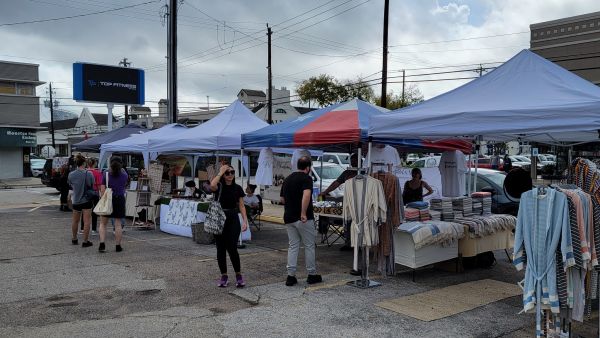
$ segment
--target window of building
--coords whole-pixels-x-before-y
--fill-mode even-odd
[[[565,32],[565,30],[566,29],[562,28],[560,29],[561,33]]]
[[[284,109],[278,108],[280,109],[276,109],[275,112],[275,113],[282,114],[286,114],[286,111]]]
[[[15,83],[7,82],[0,82],[0,94],[16,94],[16,88]]]
[[[556,28],[553,32],[554,34],[558,33],[558,31]]]
[[[582,25],[581,29],[582,28],[583,29],[587,28],[587,26],[586,24]]]
[[[551,33],[551,31],[549,30],[545,33],[548,35],[552,34]]]
[[[20,95],[25,95],[32,96],[35,94],[34,91],[34,86],[30,84],[19,84],[21,83],[17,84],[17,94]]]
[[[543,36],[544,34],[544,32],[540,32],[540,36]]]
[[[594,22],[591,22],[589,25],[590,29],[592,27],[594,27]]]
[[[572,31],[572,27],[568,27],[567,30],[568,31]]]
[[[579,25],[575,26],[575,30],[579,30],[581,28],[578,26]]]

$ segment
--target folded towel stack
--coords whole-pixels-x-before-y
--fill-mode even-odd
[[[431,220],[436,221],[441,221],[442,217],[442,213],[439,211],[431,209],[430,211],[429,209],[429,214],[431,218]]]
[[[420,217],[420,213],[418,209],[406,207],[404,211],[405,219],[407,222],[418,221],[419,221]]]
[[[457,211],[461,212],[462,216],[468,217],[473,215],[472,199],[470,197],[466,197],[462,196],[464,197],[456,197],[452,199],[453,209],[456,213]]]

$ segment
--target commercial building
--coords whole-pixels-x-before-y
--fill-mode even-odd
[[[530,25],[530,50],[547,59],[556,63],[566,69],[595,84],[600,86],[600,11],[587,14],[559,19]],[[586,144],[574,146],[572,156],[579,156],[600,158],[600,142],[594,142]],[[566,149],[561,147],[553,147],[542,145],[537,145],[541,152],[551,152],[557,154],[566,153]]]
[[[43,84],[39,79],[39,65],[34,64],[0,61],[0,179],[25,177],[31,175],[30,158],[31,148],[35,148],[37,142],[36,133],[40,128],[40,113],[39,98],[36,94],[36,87]]]
[[[530,50],[558,64],[564,68],[571,71],[597,85],[600,85],[600,12],[596,12],[587,14],[534,24],[530,25],[531,37],[530,46]]]

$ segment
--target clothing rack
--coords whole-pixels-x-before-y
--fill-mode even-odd
[[[560,193],[567,196],[569,222],[570,234],[566,234],[572,244],[565,253],[559,245],[556,251],[556,280],[557,286],[562,285],[571,280],[573,284],[569,286],[578,289],[575,293],[579,299],[572,300],[566,290],[567,286],[563,286],[562,296],[560,286],[555,292],[560,302],[559,312],[552,312],[535,305],[536,320],[540,326],[537,335],[545,337],[559,334],[563,337],[572,335],[571,320],[581,320],[589,317],[592,299],[600,299],[598,284],[600,265],[594,260],[600,250],[600,218],[599,214],[600,204],[600,169],[590,161],[585,159],[577,159],[569,166],[567,179],[560,184],[552,184],[548,186],[538,186],[533,190],[538,197]],[[585,222],[587,228],[583,227],[581,221],[574,221],[576,213],[578,219],[580,214],[585,216]],[[522,256],[515,265],[522,264],[530,258]],[[570,257],[567,261],[563,261],[560,255]],[[523,197],[520,203],[525,203]],[[560,273],[565,268],[565,273]],[[563,233],[561,240],[565,237]]]
[[[369,257],[370,247],[363,244],[365,229],[363,220],[357,224],[359,224],[359,232],[357,244],[360,244],[360,255],[358,245],[354,247],[354,253],[355,263],[357,258],[359,259],[359,265],[361,272],[361,278],[353,281],[347,282],[347,285],[362,289],[366,289],[381,286],[381,283],[369,279]],[[357,170],[358,174],[352,180],[354,184],[354,180],[367,180],[368,175],[365,178],[366,170],[363,168],[348,168],[351,170]],[[359,199],[363,200],[363,211],[364,209],[364,196],[366,193],[366,189],[362,191],[363,196],[358,197],[356,195],[354,200],[356,205],[355,207],[358,211],[358,204],[357,200]]]

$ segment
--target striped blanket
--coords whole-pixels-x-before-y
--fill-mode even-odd
[[[434,221],[428,221],[424,222],[411,222],[403,223],[397,230],[411,234],[415,245],[415,250],[425,246],[439,244],[446,246],[451,245],[451,244],[464,236],[464,226],[461,224],[452,222]]]

